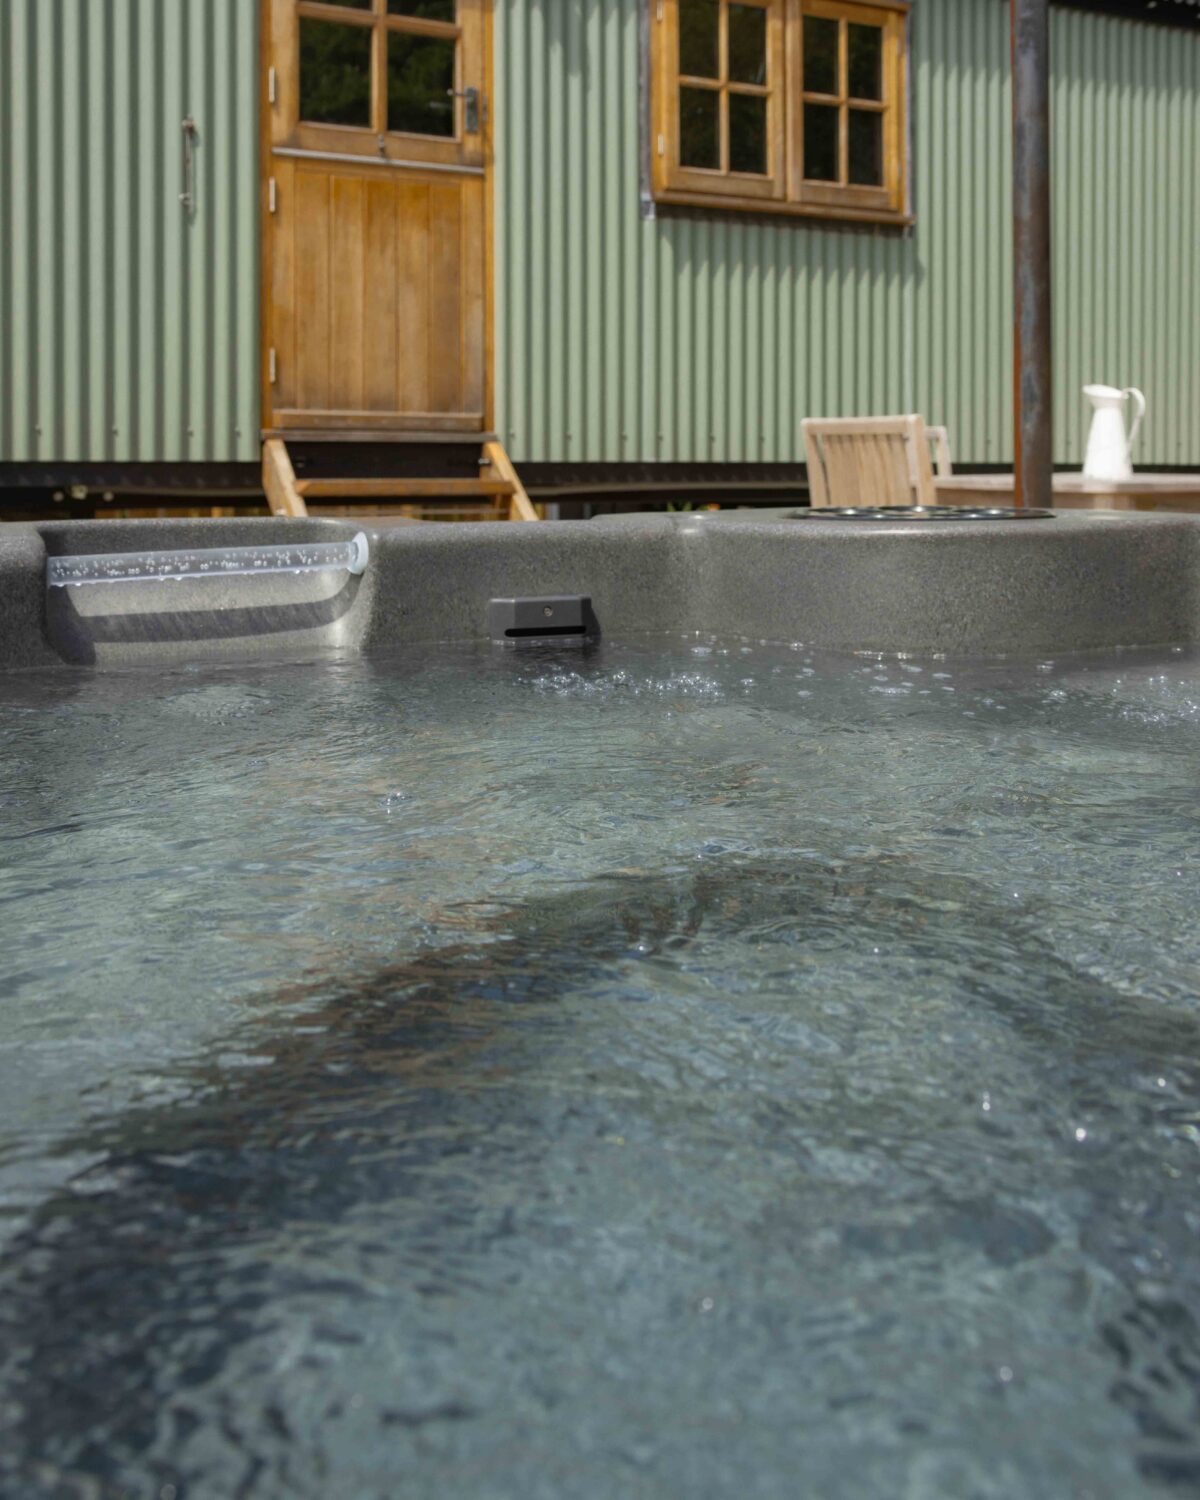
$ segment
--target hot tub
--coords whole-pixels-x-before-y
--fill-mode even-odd
[[[15,526],[0,533],[0,1336],[0,1494],[651,1496],[1156,1496],[1200,1483],[1200,1261],[1195,1234],[1199,942],[1195,788],[1200,759],[1197,523],[1185,517],[1068,515],[1037,524],[936,527],[694,515],[546,526],[415,527],[371,536],[367,570],[46,588],[46,556],[350,538],[355,528],[317,522]],[[586,630],[538,639],[578,603]]]

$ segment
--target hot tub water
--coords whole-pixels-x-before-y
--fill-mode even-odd
[[[267,667],[0,678],[0,1425],[0,1494],[699,1496],[1152,1496],[1200,1485],[1200,1255],[1197,1248],[1200,667],[1185,653],[981,665],[841,656],[709,640],[564,653],[455,648]]]

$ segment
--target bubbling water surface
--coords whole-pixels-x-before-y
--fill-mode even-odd
[[[0,677],[0,1493],[4,1496],[505,1496],[1142,1497],[1200,1489],[1200,927],[1200,663],[1182,652],[966,665],[704,640],[516,653],[466,647],[235,669]]]

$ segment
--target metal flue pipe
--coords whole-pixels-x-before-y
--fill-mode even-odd
[[[1011,0],[1013,140],[1015,503],[1019,506],[1045,507],[1052,503],[1053,422],[1052,379],[1049,32],[1049,0]]]

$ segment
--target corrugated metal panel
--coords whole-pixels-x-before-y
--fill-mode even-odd
[[[1200,300],[1195,289],[1200,258],[1200,38],[1193,33],[1066,11],[1056,14],[1054,31],[1056,134],[1055,187],[1056,369],[1060,392],[1059,449],[1073,456],[1082,453],[1088,415],[1078,389],[1088,380],[1143,388],[1151,411],[1134,460],[1200,467]]]
[[[950,426],[960,460],[1006,461],[1010,449],[1007,8],[996,0],[919,0],[914,9],[914,179],[918,225],[910,236],[702,215],[643,222],[639,215],[639,0],[497,0],[498,422],[513,452],[525,460],[788,460],[800,457],[800,415],[917,407]],[[241,0],[2,0],[0,25],[0,460],[253,460],[258,428],[256,5]],[[1152,408],[1138,460],[1200,466],[1200,315],[1194,270],[1200,235],[1200,40],[1189,33],[1065,10],[1054,14],[1058,459],[1079,461],[1087,416],[1078,389],[1087,379],[1142,385]],[[181,211],[181,120],[190,112],[200,124],[196,216]]]
[[[995,0],[916,0],[913,30],[915,231],[907,235],[712,215],[643,222],[639,215],[641,0],[497,0],[497,423],[515,457],[529,461],[788,461],[801,457],[800,416],[916,409],[949,425],[960,461],[1011,461],[1008,7]],[[1081,461],[1086,420],[1079,388],[1086,380],[1142,385],[1152,406],[1138,461],[1200,466],[1200,314],[1194,285],[1200,226],[1200,39],[1189,33],[1076,12],[1054,15],[1058,461]]]
[[[0,4],[0,363],[0,460],[159,461],[252,460],[258,452],[257,7],[248,0],[3,0]],[[182,206],[182,120],[189,114],[197,120],[196,212],[189,220]]]

